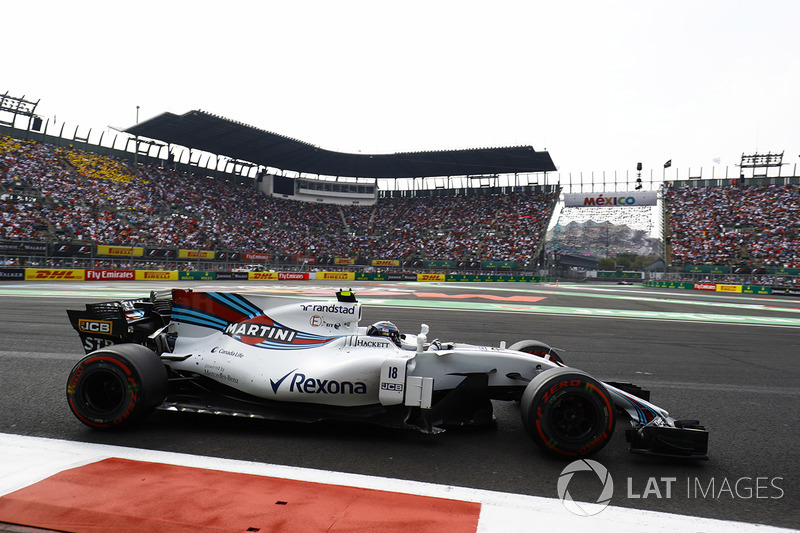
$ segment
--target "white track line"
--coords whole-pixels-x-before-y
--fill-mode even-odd
[[[112,457],[282,478],[320,483],[346,485],[363,488],[482,503],[482,507],[478,529],[479,533],[529,533],[533,531],[613,531],[617,533],[640,533],[644,531],[659,533],[717,533],[744,532],[773,533],[799,531],[767,526],[670,514],[610,506],[592,517],[583,517],[572,514],[556,499],[521,495],[354,474],[141,449],[24,436],[0,433],[0,496],[23,488],[62,471]]]

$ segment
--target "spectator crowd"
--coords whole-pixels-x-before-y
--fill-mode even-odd
[[[373,206],[315,204],[270,197],[252,187],[152,166],[138,165],[78,149],[31,142],[0,136],[0,183],[3,195],[0,239],[77,242],[89,242],[114,245],[250,251],[279,255],[308,255],[355,258],[443,260],[490,260],[528,263],[541,242],[557,196],[523,191],[506,195],[483,195],[381,199]]]
[[[379,199],[376,205],[366,206],[309,203],[266,196],[253,187],[153,166],[139,165],[75,148],[27,141],[0,135],[0,239],[210,250],[237,250],[279,255],[305,255],[354,258],[470,261],[489,260],[528,264],[541,247],[557,199],[557,195],[522,191],[504,195],[435,196]],[[800,267],[800,185],[734,185],[708,187],[664,187],[668,250],[673,264],[757,265],[767,267]],[[627,216],[638,216],[637,235],[651,233],[653,215],[631,211]],[[553,247],[569,244],[564,238],[554,240]],[[607,229],[605,249],[609,247]]]
[[[800,185],[745,185],[733,184],[728,186],[665,188],[668,223],[671,230],[668,239],[673,264],[742,265],[746,266],[800,268]]]

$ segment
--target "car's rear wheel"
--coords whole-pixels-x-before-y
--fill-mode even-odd
[[[163,401],[167,391],[167,371],[159,357],[146,347],[134,344],[113,345],[91,353],[75,364],[68,379],[66,393],[69,406],[75,416],[86,425],[96,429],[119,429],[128,426],[150,412]]]
[[[524,427],[534,442],[549,454],[565,458],[573,458],[589,456],[601,450],[608,442],[613,434],[615,426],[615,414],[614,405],[608,392],[601,383],[584,372],[570,368],[553,368],[539,374],[528,384],[521,400],[521,414]]]

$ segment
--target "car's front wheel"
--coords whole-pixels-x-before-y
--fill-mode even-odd
[[[167,372],[163,363],[155,353],[143,346],[134,344],[121,344],[107,347],[89,354],[76,364],[69,375],[66,392],[69,407],[75,416],[86,425],[96,429],[118,429],[128,426],[148,413],[164,400],[167,390]]]
[[[614,405],[608,392],[601,383],[584,372],[570,368],[552,368],[539,374],[527,386],[521,400],[521,414],[524,427],[534,442],[549,454],[565,458],[573,458],[589,456],[601,450],[608,442],[613,434],[615,426],[615,414]]]
[[[531,354],[557,363],[564,364],[564,362],[556,351],[548,345],[540,341],[532,340],[522,340],[511,345],[509,349]]]

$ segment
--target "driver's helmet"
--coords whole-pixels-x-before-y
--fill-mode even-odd
[[[372,336],[380,336],[387,337],[398,346],[400,346],[400,333],[397,327],[392,322],[386,321],[382,321],[372,324],[367,330],[367,335]]]

